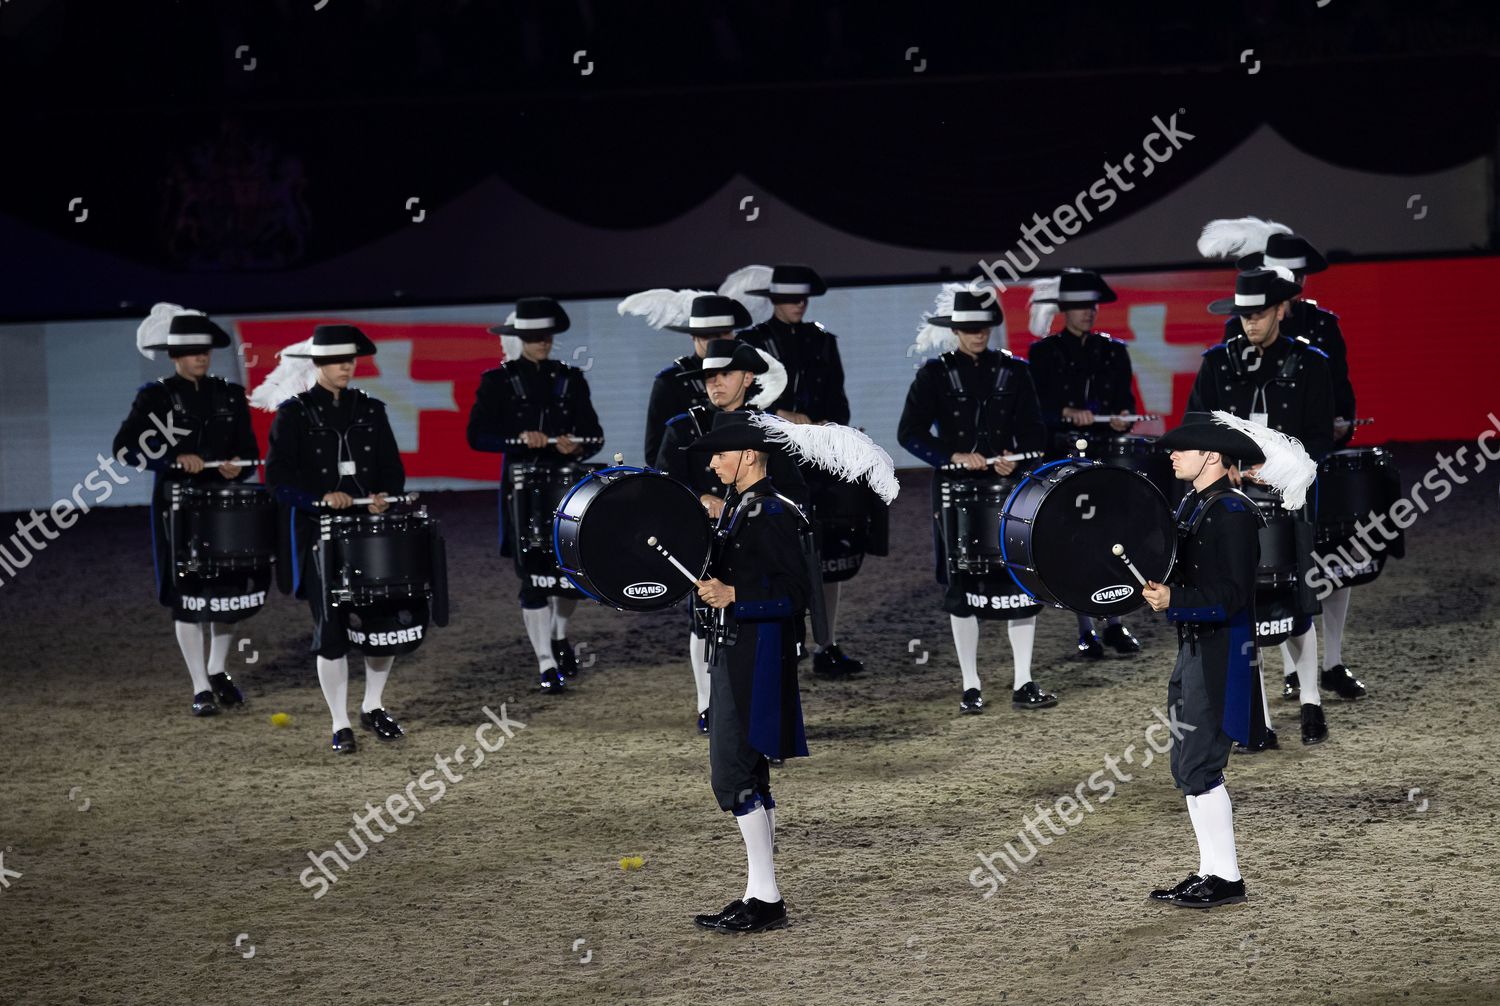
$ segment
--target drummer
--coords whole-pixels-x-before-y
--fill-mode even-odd
[[[960,712],[979,713],[984,707],[977,665],[978,618],[1006,621],[1014,662],[1012,706],[1030,711],[1056,705],[1058,696],[1041,690],[1030,675],[1037,613],[1041,607],[1007,576],[983,576],[949,570],[941,531],[941,489],[944,478],[993,480],[1014,475],[1017,462],[1000,457],[1007,452],[1043,450],[1047,434],[1028,365],[1004,349],[988,349],[991,332],[1003,319],[997,295],[950,283],[938,297],[937,313],[926,318],[917,345],[946,345],[955,347],[922,365],[912,382],[898,426],[898,440],[907,451],[936,468],[959,464],[963,470],[934,476],[932,494],[937,581],[945,586],[943,606],[949,615],[963,681]]]
[[[679,374],[678,381],[702,380],[705,384],[710,404],[695,406],[667,422],[656,466],[695,491],[711,519],[719,519],[729,485],[720,479],[702,455],[689,453],[685,448],[711,431],[717,414],[735,412],[760,412],[777,398],[785,382],[785,371],[774,358],[743,343],[731,339],[708,342],[699,369]],[[697,692],[698,732],[709,732],[709,668],[707,656],[707,625],[702,607],[695,604],[689,642],[690,660]],[[807,488],[798,466],[783,452],[771,451],[766,458],[768,473],[780,492],[800,506],[805,506]]]
[[[603,432],[591,401],[589,386],[581,369],[549,358],[555,336],[570,329],[570,319],[560,304],[549,296],[520,299],[505,322],[488,330],[496,335],[520,339],[520,355],[483,374],[467,425],[467,441],[474,450],[503,454],[505,466],[519,463],[549,466],[583,462],[602,449]],[[558,571],[550,552],[540,565],[547,573],[529,567],[520,542],[509,540],[513,489],[512,479],[503,476],[500,487],[500,555],[512,557],[520,584],[519,599],[524,626],[539,666],[540,690],[553,695],[565,691],[565,679],[578,673],[577,657],[567,635],[569,621],[582,594]]]
[[[141,386],[114,439],[112,454],[124,463],[152,469],[154,479],[150,516],[158,602],[172,610],[177,641],[193,685],[192,714],[211,717],[224,708],[243,706],[243,696],[225,669],[234,634],[232,624],[252,616],[265,604],[271,569],[209,578],[192,574],[178,576],[165,520],[174,483],[210,487],[249,480],[255,468],[238,463],[260,456],[242,386],[208,374],[212,349],[229,347],[229,335],[202,313],[159,302],[137,329],[137,349],[150,360],[165,351],[174,363],[174,374]],[[154,439],[163,439],[162,429],[172,431],[173,441],[145,446]],[[205,469],[205,461],[221,461],[217,467]]]
[[[1248,270],[1237,274],[1234,295],[1211,302],[1207,310],[1239,319],[1241,333],[1206,351],[1187,405],[1190,411],[1224,411],[1296,438],[1314,462],[1319,462],[1333,447],[1333,394],[1327,355],[1303,340],[1283,337],[1280,326],[1301,288],[1288,269]],[[1307,572],[1313,568],[1312,544],[1314,536],[1310,527],[1304,536],[1309,546],[1298,550],[1297,596],[1290,602],[1296,614],[1291,636],[1280,648],[1289,680],[1295,672],[1301,699],[1301,739],[1304,744],[1320,743],[1328,734],[1319,692],[1316,632],[1312,618],[1319,606],[1307,588]],[[1268,731],[1264,746],[1272,749],[1280,744],[1273,729]],[[1305,508],[1297,519],[1310,524]]]
[[[1042,413],[1050,433],[1050,457],[1063,457],[1073,452],[1079,437],[1089,441],[1092,449],[1109,437],[1129,432],[1133,423],[1120,417],[1137,413],[1129,349],[1124,342],[1094,329],[1099,304],[1114,302],[1118,296],[1095,271],[1067,269],[1056,279],[1035,284],[1030,303],[1030,330],[1040,341],[1031,344],[1028,355]],[[1102,643],[1091,616],[1078,613],[1078,653],[1089,659],[1103,659],[1105,645],[1125,656],[1139,652],[1140,644],[1116,615],[1107,618]],[[1063,331],[1049,335],[1053,315],[1062,314]]]
[[[747,327],[753,322],[748,310],[732,298],[705,294],[693,298],[689,317],[684,324],[661,327],[691,335],[694,352],[678,357],[655,375],[648,399],[644,445],[645,465],[656,465],[668,422],[693,407],[705,405],[710,401],[701,367],[711,341],[735,339],[735,329]],[[633,313],[632,304],[650,296],[656,291],[648,291],[626,299],[621,305],[621,313]]]
[[[397,740],[405,732],[383,706],[383,695],[396,655],[415,650],[422,636],[393,645],[364,643],[367,638],[392,636],[397,630],[426,629],[427,603],[397,602],[358,610],[359,626],[351,625],[349,611],[341,607],[325,620],[326,590],[312,543],[319,539],[318,518],[326,513],[350,513],[356,498],[369,498],[368,513],[384,513],[390,506],[387,496],[403,493],[406,472],[383,403],[350,385],[358,357],[375,356],[376,346],[359,328],[347,324],[318,325],[311,339],[282,350],[280,365],[252,395],[253,405],[275,412],[266,460],[267,483],[288,512],[282,523],[286,558],[278,572],[282,588],[308,600],[314,624],[312,648],[316,658],[319,681],[331,715],[334,753],[351,754],[357,747],[347,710],[349,671],[348,652],[356,639],[364,655],[365,687],[359,722],[383,741]]]

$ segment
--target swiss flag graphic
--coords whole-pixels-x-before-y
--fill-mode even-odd
[[[430,477],[496,480],[499,474],[499,456],[470,451],[465,440],[468,417],[483,371],[496,367],[502,358],[501,341],[478,324],[390,324],[353,321],[378,347],[378,355],[357,359],[353,385],[385,403],[408,479]],[[311,317],[294,319],[243,320],[237,326],[243,347],[248,388],[256,387],[277,364],[277,351],[309,337],[316,325],[348,322],[339,318]],[[252,409],[256,432],[262,444],[267,444],[272,414]]]

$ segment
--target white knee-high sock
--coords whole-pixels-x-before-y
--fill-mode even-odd
[[[978,618],[974,616],[962,617],[950,614],[950,623],[961,671],[963,688],[965,690],[981,688],[980,680],[977,670]]]
[[[548,600],[551,616],[551,639],[558,640],[567,638],[567,632],[569,621],[577,606],[578,602],[576,598],[553,597]]]
[[[1200,813],[1197,803],[1198,798],[1192,794],[1185,797],[1197,842],[1200,858],[1196,874],[1201,877],[1209,874],[1209,865],[1210,855],[1208,846],[1205,840],[1204,826],[1200,819]]]
[[[1036,624],[1036,615],[1027,618],[1008,621],[1006,624],[1014,661],[1014,689],[1019,689],[1032,680],[1031,671],[1031,664]]]
[[[394,662],[394,656],[365,656],[365,693],[362,705],[363,712],[369,712],[382,707],[383,691]]]
[[[767,812],[763,806],[757,806],[754,811],[736,817],[747,851],[748,876],[744,899],[754,898],[772,904],[782,899],[776,883],[773,856],[773,836]]]
[[[1241,879],[1233,830],[1232,805],[1225,786],[1221,784],[1196,797],[1198,819],[1201,823],[1203,835],[1207,839],[1209,860],[1206,865],[1211,874],[1228,881],[1237,881]]]
[[[174,621],[176,638],[190,674],[195,694],[211,690],[205,665],[203,626],[199,623],[180,621]]]
[[[527,634],[539,663],[540,669],[544,671],[556,667],[556,660],[551,648],[551,624],[553,616],[550,605],[533,609],[522,608],[522,614]]]
[[[822,584],[828,632],[829,646],[835,645],[837,639],[837,620],[839,608],[842,584],[838,582],[828,583]],[[824,647],[818,647],[819,652]]]
[[[701,713],[710,707],[710,688],[709,669],[706,652],[707,648],[707,639],[690,633],[689,642],[690,661],[695,685],[698,711]]]
[[[332,718],[332,728],[335,733],[350,726],[347,708],[348,677],[349,673],[347,657],[332,659],[317,657],[317,665],[319,681]]]
[[[1306,632],[1299,636],[1291,637],[1282,644],[1282,651],[1288,674],[1294,670],[1297,675],[1300,691],[1300,703],[1305,704],[1321,705],[1317,659],[1317,636],[1314,622]]]
[[[227,658],[233,644],[234,634],[233,626],[228,623],[216,623],[210,623],[211,632],[210,647],[207,668],[209,675],[224,673],[226,669]]]
[[[1351,588],[1343,587],[1331,592],[1322,602],[1323,608],[1322,617],[1324,645],[1323,669],[1330,669],[1342,663],[1341,648],[1343,635],[1349,607]]]
[[[1260,692],[1266,729],[1273,729],[1269,697],[1264,678],[1264,662],[1258,658],[1256,672],[1259,676]]]

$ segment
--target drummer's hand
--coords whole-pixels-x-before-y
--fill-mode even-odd
[[[1071,422],[1076,426],[1081,427],[1092,425],[1095,417],[1092,412],[1086,409],[1064,408],[1062,411],[1063,418]]]
[[[1347,433],[1351,426],[1351,422],[1343,417],[1335,417],[1333,423],[1333,430],[1335,439],[1342,439]]]
[[[557,439],[556,448],[559,452],[565,455],[574,453],[580,449],[580,445],[578,441],[574,439],[569,435],[559,435]]]
[[[723,499],[709,494],[701,494],[700,500],[710,518],[717,520],[720,516],[724,507],[724,503]]]
[[[1149,580],[1142,591],[1143,596],[1154,611],[1161,611],[1170,606],[1171,592],[1168,586]]]
[[[219,466],[217,470],[223,478],[232,480],[238,476],[243,469],[241,465],[237,463],[239,458]]]
[[[201,472],[204,466],[202,457],[196,454],[179,454],[175,460],[182,470],[195,475]]]
[[[352,506],[352,498],[349,494],[335,491],[325,494],[321,500],[324,505],[333,509],[344,509]]]
[[[950,463],[961,466],[970,470],[979,470],[986,467],[986,460],[983,455],[975,452],[955,453],[950,457]]]
[[[993,463],[992,467],[995,473],[1001,476],[1007,476],[1014,472],[1017,465],[1017,461],[1000,458]]]
[[[1122,432],[1127,431],[1131,426],[1130,421],[1117,417],[1110,417],[1109,424],[1112,429]],[[1121,412],[1119,416],[1127,415],[1128,413]]]
[[[525,431],[520,435],[526,447],[536,449],[545,448],[547,445],[547,435],[539,431]]]
[[[371,502],[368,506],[369,512],[376,514],[383,513],[389,508],[391,504],[384,493],[376,493],[371,496]]]
[[[731,585],[726,584],[716,578],[697,581],[698,594],[705,603],[715,608],[724,608],[735,602],[735,588]]]

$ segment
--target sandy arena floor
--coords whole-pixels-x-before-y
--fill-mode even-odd
[[[1176,634],[1146,612],[1128,620],[1147,648],[1140,657],[1084,664],[1071,657],[1073,617],[1053,610],[1040,617],[1035,677],[1063,699],[1055,710],[1021,715],[1000,700],[981,717],[958,716],[959,675],[930,567],[925,475],[914,472],[893,516],[896,555],[871,562],[847,590],[841,640],[873,669],[860,681],[832,684],[802,679],[812,757],[777,770],[779,877],[792,917],[788,930],[736,940],[694,930],[689,917],[740,895],[744,846],[708,788],[705,741],[697,737],[681,610],[640,617],[581,607],[571,635],[589,666],[566,697],[541,697],[515,603],[515,577],[494,551],[493,494],[434,494],[427,500],[447,525],[454,599],[454,624],[398,663],[385,698],[409,736],[388,746],[362,733],[356,757],[327,754],[328,718],[306,646],[306,607],[283,597],[241,628],[248,641],[230,660],[250,702],[246,713],[198,721],[167,613],[153,604],[143,511],[92,512],[0,589],[0,754],[8,770],[0,802],[0,1001],[22,1003],[283,1003],[454,1004],[782,1002],[791,1004],[910,1003],[1494,1002],[1500,999],[1500,866],[1491,747],[1497,706],[1496,483],[1492,469],[1438,504],[1409,531],[1409,556],[1355,594],[1345,655],[1372,690],[1359,704],[1328,702],[1329,743],[1305,750],[1297,741],[1296,706],[1273,700],[1284,749],[1232,760],[1228,774],[1250,902],[1202,914],[1146,904],[1145,892],[1197,865],[1192,830],[1163,758],[1140,768],[1146,730],[1164,705]],[[456,765],[445,796],[372,847],[317,900],[298,882],[310,854],[349,840],[353,814],[406,790],[502,706],[525,727],[481,765]],[[986,900],[968,879],[979,856],[1016,839],[1026,814],[1075,788],[1134,744],[1134,776]],[[981,630],[981,669],[990,699],[1003,700],[1010,671],[1002,624]],[[1429,467],[1433,444],[1399,446],[1408,484]]]

